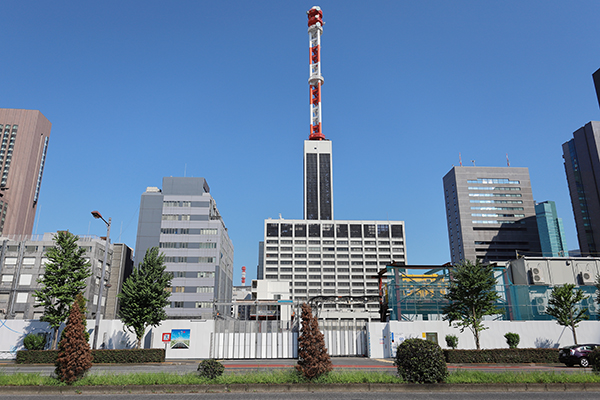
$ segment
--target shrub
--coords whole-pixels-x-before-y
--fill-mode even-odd
[[[92,363],[151,363],[159,363],[165,361],[165,349],[137,349],[101,350],[91,350],[93,358]],[[32,350],[22,351],[17,351],[16,364],[55,364],[59,350]]]
[[[592,367],[592,371],[597,374],[599,374],[600,372],[600,347],[596,347],[589,355],[588,357],[590,364]]]
[[[74,302],[71,307],[66,326],[61,336],[58,355],[56,362],[56,368],[55,372],[60,380],[69,384],[83,377],[85,373],[92,365],[92,356],[90,347],[85,338],[85,333],[82,316],[78,303]]]
[[[207,359],[200,362],[198,366],[199,376],[210,379],[214,379],[217,377],[222,375],[224,371],[224,367],[222,363],[214,359]]]
[[[446,362],[449,363],[558,363],[558,349],[540,348],[516,349],[505,349],[463,350],[454,350],[446,349],[444,350]]]
[[[46,340],[45,335],[41,334],[35,334],[31,333],[33,334],[29,334],[24,338],[23,342],[24,346],[27,350],[43,350],[45,346],[45,342]]]
[[[445,338],[446,343],[447,347],[454,349],[456,349],[458,345],[458,337],[455,335],[446,335]]]
[[[510,349],[516,349],[520,341],[520,337],[519,334],[515,333],[507,332],[504,336],[508,345]]]
[[[448,375],[448,372],[443,352],[439,345],[432,342],[419,339],[407,339],[398,346],[394,363],[397,367],[399,376],[408,382],[417,383],[435,383],[444,382]]]
[[[333,368],[324,340],[324,336],[319,330],[317,318],[312,315],[312,311],[310,306],[305,303],[302,306],[302,311],[301,315],[302,321],[302,329],[301,334],[298,340],[298,361],[295,369],[305,378],[309,380],[315,379],[322,375],[329,373]]]

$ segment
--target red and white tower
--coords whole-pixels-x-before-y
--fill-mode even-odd
[[[321,63],[320,59],[321,35],[323,31],[324,22],[322,21],[323,13],[319,6],[314,6],[307,12],[308,16],[309,49],[310,51],[310,70],[309,75],[310,101],[311,123],[309,140],[324,140],[325,138],[322,131],[321,85],[325,82],[321,74]]]

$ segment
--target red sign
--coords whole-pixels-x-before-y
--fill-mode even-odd
[[[171,340],[171,333],[163,333],[162,336],[162,341],[166,343],[166,342],[170,342]]]

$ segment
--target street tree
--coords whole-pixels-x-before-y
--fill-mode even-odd
[[[171,287],[172,274],[166,271],[164,254],[159,254],[159,247],[152,247],[146,251],[143,261],[123,283],[122,291],[118,296],[120,300],[119,317],[129,331],[135,333],[137,340],[137,349],[141,348],[141,342],[147,326],[157,327],[167,316],[164,309],[169,303],[170,292],[166,290]]]
[[[92,365],[92,356],[90,346],[87,340],[85,328],[81,310],[79,306],[78,301],[74,301],[70,309],[70,312],[66,326],[61,336],[61,340],[59,344],[59,350],[56,362],[56,367],[55,372],[60,380],[69,384],[83,377],[86,371],[90,369]]]
[[[48,260],[45,264],[44,276],[36,281],[42,285],[40,289],[35,291],[34,296],[37,297],[39,303],[34,307],[44,307],[44,313],[40,320],[48,323],[53,330],[53,335],[51,348],[56,349],[59,327],[68,318],[69,310],[77,295],[86,288],[86,279],[91,275],[89,262],[84,258],[85,250],[77,245],[79,237],[67,231],[59,231],[54,237],[55,245],[47,250],[46,255]]]
[[[578,308],[577,304],[588,298],[581,289],[575,289],[575,284],[566,284],[561,286],[556,286],[552,289],[546,310],[546,314],[550,315],[557,319],[558,325],[569,327],[572,331],[574,343],[578,345],[576,334],[576,329],[580,321],[589,319],[586,306]]]
[[[443,308],[444,320],[448,320],[450,324],[460,328],[461,334],[467,328],[473,333],[477,350],[480,350],[480,332],[487,329],[482,322],[484,316],[497,314],[502,311],[495,305],[500,298],[496,290],[496,282],[491,265],[484,265],[477,261],[473,263],[467,259],[451,267],[449,287],[444,297],[450,303]]]

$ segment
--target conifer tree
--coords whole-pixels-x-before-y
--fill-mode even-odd
[[[141,342],[147,326],[157,326],[168,317],[164,309],[169,303],[170,292],[166,290],[171,286],[172,274],[165,271],[164,254],[159,254],[158,246],[147,250],[143,261],[123,283],[122,291],[118,296],[120,300],[119,316],[126,328],[136,334],[138,350],[141,346]]]
[[[79,237],[67,231],[59,231],[54,237],[55,246],[48,249],[46,253],[48,260],[45,265],[44,276],[37,281],[42,285],[41,290],[36,290],[34,294],[40,303],[34,307],[44,307],[44,313],[40,320],[48,323],[53,330],[53,335],[51,349],[56,349],[59,327],[67,318],[70,307],[74,301],[77,294],[83,291],[86,287],[86,280],[90,275],[90,263],[84,258],[85,250],[77,245]]]
[[[325,346],[323,334],[319,331],[317,318],[312,315],[312,311],[310,306],[305,303],[302,306],[302,311],[301,315],[302,321],[302,331],[298,341],[298,362],[296,368],[305,378],[311,380],[329,372],[333,369],[330,357]]]
[[[92,365],[92,356],[90,347],[88,342],[85,338],[85,333],[82,316],[78,302],[74,302],[70,309],[67,324],[61,336],[61,340],[59,344],[59,351],[56,363],[56,368],[55,372],[60,380],[70,384],[81,378]]]

